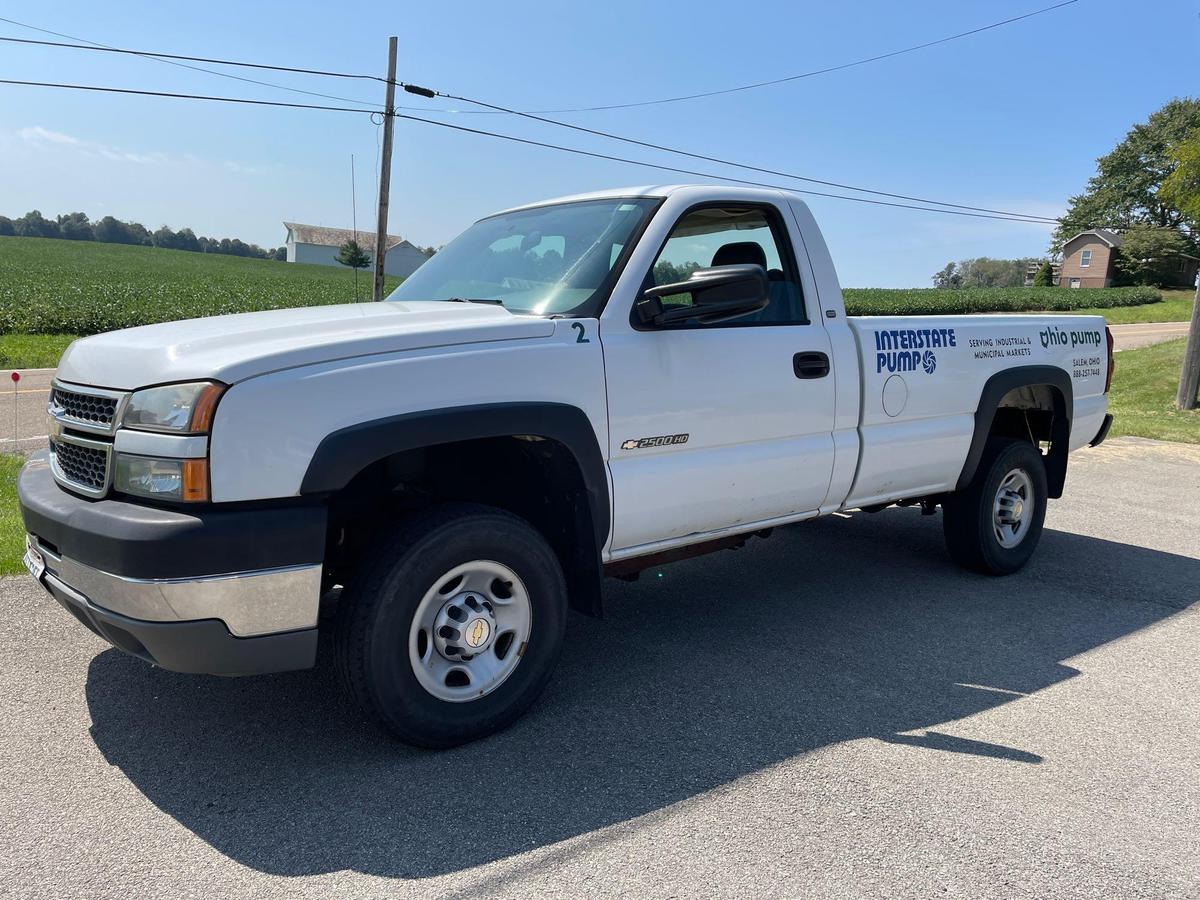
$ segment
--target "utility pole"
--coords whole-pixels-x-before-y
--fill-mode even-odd
[[[1190,321],[1189,334],[1185,349],[1184,358],[1176,404],[1181,410],[1190,410],[1198,407],[1197,395],[1200,390],[1200,282],[1198,282],[1195,301]]]
[[[354,154],[351,154],[352,207],[352,239],[357,248],[358,242],[356,210],[355,161]],[[354,266],[354,300],[357,304],[359,300],[358,283],[358,266]]]
[[[398,38],[392,35],[389,39],[388,69],[381,155],[381,166],[379,176],[378,219],[375,248],[373,301],[379,301],[383,299],[391,165],[393,136],[397,53]]]

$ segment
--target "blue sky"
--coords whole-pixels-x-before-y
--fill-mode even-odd
[[[1196,4],[1167,0],[1151,5],[1108,0],[1081,0],[1073,6],[958,41],[862,67],[758,90],[656,107],[561,116],[573,122],[699,152],[826,179],[973,205],[1055,216],[1083,186],[1095,163],[1132,125],[1173,97],[1196,93],[1195,49],[1200,30]],[[110,45],[346,71],[383,73],[387,34],[400,36],[400,79],[525,110],[634,101],[781,77],[930,40],[1049,5],[1050,0],[993,3],[745,0],[730,5],[614,0],[602,4],[360,3],[349,6],[315,2],[0,3],[0,15]],[[364,115],[230,106],[0,85],[0,214],[15,216],[35,207],[48,215],[77,210],[279,246],[283,219],[347,227],[351,219],[350,156],[357,158],[359,228],[372,224],[378,129]],[[480,216],[508,205],[604,187],[697,180],[400,121],[397,126],[390,230],[421,244],[442,244]],[[928,286],[931,275],[952,258],[1037,255],[1045,251],[1048,227],[963,218],[811,198],[846,286]],[[337,104],[133,57],[0,44],[0,77]],[[717,173],[741,174],[502,115],[437,114],[446,121]],[[382,84],[226,69],[252,78],[367,101],[380,100]],[[460,106],[401,94],[404,104],[432,109]],[[45,37],[1,22],[2,36]]]

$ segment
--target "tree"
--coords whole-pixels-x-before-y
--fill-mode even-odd
[[[287,251],[286,246],[277,248],[272,252],[271,258],[276,261],[282,261],[286,262],[287,258]]]
[[[16,230],[14,224],[11,219],[0,215],[0,236],[16,236]]]
[[[153,242],[153,246],[166,249],[178,249],[178,242],[176,234],[168,226],[163,225],[153,233],[152,238]]]
[[[1170,151],[1200,127],[1200,99],[1184,98],[1172,100],[1141,124],[1135,125],[1113,151],[1097,160],[1097,173],[1089,181],[1085,192],[1071,198],[1068,210],[1060,219],[1052,240],[1052,251],[1058,252],[1064,242],[1080,232],[1100,226],[1123,231],[1136,225],[1146,225],[1176,229],[1185,226],[1194,232],[1200,224],[1200,219],[1195,210],[1189,213],[1159,190],[1178,165]]]
[[[672,284],[687,281],[692,272],[702,267],[700,263],[693,261],[676,264],[664,260],[657,263],[653,272],[655,284]]]
[[[1049,287],[1053,286],[1053,271],[1052,264],[1048,260],[1043,262],[1036,273],[1033,280],[1033,285],[1039,287]]]
[[[104,217],[93,225],[93,239],[99,242],[125,244],[134,244],[139,242],[134,237],[129,225],[109,215]]]
[[[13,222],[16,234],[23,237],[37,237],[56,238],[60,237],[59,227],[56,221],[46,220],[38,210],[33,210]]]
[[[1038,261],[1031,259],[1016,259],[1010,260],[981,257],[949,264],[933,276],[933,281],[936,288],[1018,287],[1023,285],[1028,267]]]
[[[1176,167],[1164,181],[1161,191],[1164,201],[1174,204],[1193,221],[1200,220],[1200,129],[1193,131],[1172,149],[1170,156]],[[1176,401],[1178,407],[1185,410],[1194,409],[1199,405],[1198,396],[1200,392],[1200,280],[1198,280],[1179,386]]]
[[[191,228],[184,228],[175,234],[175,245],[177,249],[193,252],[199,252],[200,248],[199,241]]]
[[[84,240],[89,241],[94,240],[93,228],[87,215],[81,212],[76,212],[59,216],[57,218],[60,235],[63,239],[72,240]]]
[[[127,223],[131,239],[129,243],[145,246],[153,246],[153,241],[152,236],[148,229],[140,223],[134,222]]]
[[[1171,149],[1169,156],[1175,167],[1171,174],[1165,178],[1159,192],[1163,201],[1172,204],[1191,220],[1200,221],[1200,128],[1197,128]]]
[[[953,261],[948,263],[945,267],[934,275],[932,279],[935,288],[940,289],[958,288],[961,284],[961,277],[957,270],[957,264]]]
[[[360,246],[356,241],[351,240],[341,245],[336,261],[341,264],[356,269],[369,267],[371,263],[371,257]]]
[[[961,287],[1017,287],[1023,285],[1027,268],[1036,260],[1026,259],[1015,259],[1011,260],[983,257],[961,261],[957,266]]]
[[[1130,228],[1122,234],[1123,242],[1116,261],[1116,280],[1118,284],[1133,285],[1174,286],[1180,283],[1180,262],[1190,254],[1191,248],[1189,240],[1179,232],[1172,229],[1145,227]]]

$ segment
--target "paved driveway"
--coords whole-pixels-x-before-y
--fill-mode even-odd
[[[746,548],[664,568],[634,584],[608,583],[606,620],[571,618],[564,661],[549,691],[525,720],[500,736],[449,752],[419,752],[391,742],[345,710],[327,656],[310,672],[239,680],[174,675],[107,649],[24,579],[0,580],[0,894],[24,897],[428,897],[432,896],[1197,897],[1200,883],[1200,449],[1121,438],[1073,457],[1066,498],[1053,504],[1041,550],[1027,571],[1003,580],[970,575],[952,568],[941,549],[940,521],[906,509],[807,523]]]

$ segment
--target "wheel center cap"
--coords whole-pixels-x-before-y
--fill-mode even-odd
[[[463,639],[468,646],[473,649],[479,649],[485,645],[491,634],[491,625],[484,617],[470,619],[463,630]]]
[[[1023,512],[1023,501],[1019,499],[1016,499],[1013,504],[1011,514],[1011,518],[1016,519],[1021,519]]]
[[[434,644],[443,657],[451,661],[465,661],[488,650],[497,636],[497,623],[491,602],[486,597],[470,590],[448,600],[435,619],[432,631]]]

